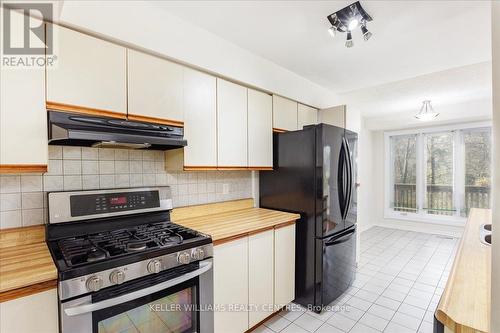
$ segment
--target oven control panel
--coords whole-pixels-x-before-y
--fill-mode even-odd
[[[72,195],[70,198],[70,202],[71,216],[83,216],[118,212],[160,207],[159,191],[139,191],[137,192],[122,192],[95,194],[86,194]]]

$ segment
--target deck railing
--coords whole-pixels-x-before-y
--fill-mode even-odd
[[[424,209],[433,214],[444,215],[454,215],[456,208],[453,199],[453,187],[448,185],[427,185],[427,196]],[[488,186],[465,186],[465,192],[464,205],[463,210],[459,213],[463,216],[467,216],[470,208],[490,208],[491,188]],[[415,184],[394,184],[394,209],[398,211],[413,212],[417,212],[416,204],[417,200],[416,195],[416,188]]]

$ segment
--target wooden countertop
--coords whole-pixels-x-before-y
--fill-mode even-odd
[[[210,235],[215,245],[274,228],[295,223],[296,220],[300,218],[299,214],[288,213],[279,211],[253,207],[253,200],[248,199],[224,203],[198,206],[193,208],[186,207],[182,209],[191,209],[193,216],[189,216],[188,212],[182,212],[181,209],[174,210],[172,217],[174,222],[201,232]],[[227,205],[226,210],[222,209],[222,205]]]
[[[491,210],[483,209],[472,209],[446,286],[436,311],[436,318],[447,327],[455,332],[490,332],[491,292],[491,247],[480,242],[480,231],[481,224],[490,224],[492,220]]]
[[[57,270],[45,242],[45,226],[30,227],[0,230],[0,302],[24,296],[36,292],[53,288],[56,286],[57,276]]]

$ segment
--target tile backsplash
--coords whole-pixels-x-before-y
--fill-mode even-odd
[[[16,175],[0,175],[0,228],[8,228],[43,224],[46,220],[46,192],[53,191],[82,190],[146,186],[171,186],[174,207],[247,198],[252,196],[252,176],[250,171],[213,171],[175,172],[165,171],[165,157],[164,151],[54,146],[49,146],[49,159],[48,172],[44,174]]]

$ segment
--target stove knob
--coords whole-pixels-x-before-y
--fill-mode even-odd
[[[147,266],[147,269],[149,273],[159,273],[161,270],[161,262],[158,260],[154,259],[149,262]]]
[[[112,284],[120,284],[124,282],[125,278],[125,273],[121,270],[115,270],[110,273],[109,279]]]
[[[86,280],[86,286],[89,291],[94,292],[95,292],[101,289],[103,285],[103,281],[102,278],[96,275],[93,275]]]
[[[192,259],[196,260],[200,260],[204,259],[204,253],[203,249],[199,248],[195,248],[197,249],[193,249],[191,255]]]
[[[187,252],[182,252],[178,254],[177,261],[182,264],[189,264],[191,260],[191,257],[189,253]]]

